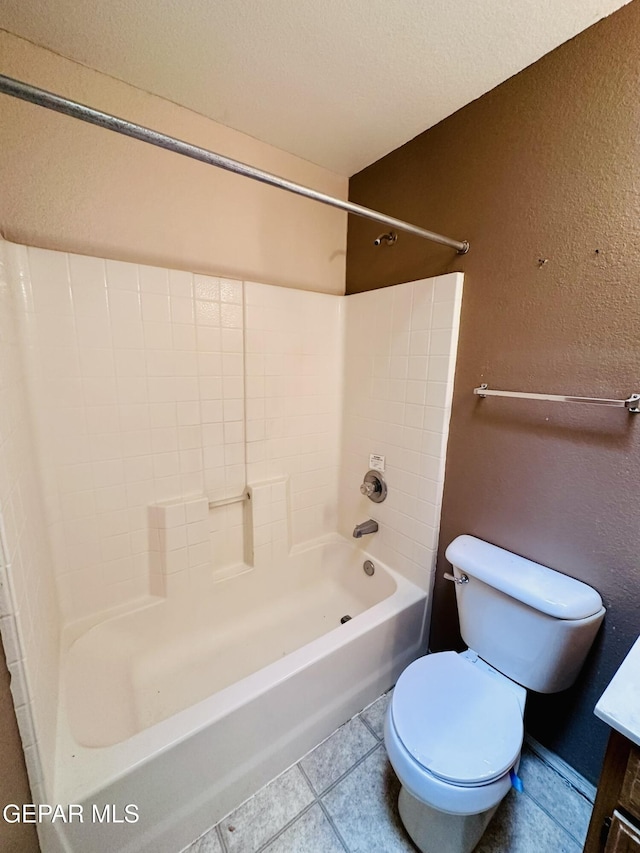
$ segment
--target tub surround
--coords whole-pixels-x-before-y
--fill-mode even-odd
[[[381,528],[367,549],[427,591],[432,585],[462,288],[461,274],[412,282],[390,290],[346,298],[5,244],[16,271],[13,285],[22,328],[21,346],[43,488],[45,513],[62,615],[69,622],[173,590],[212,568],[222,578],[248,566],[267,567],[285,558],[289,551],[339,532],[350,538],[354,523],[370,514]],[[359,489],[372,452],[385,456],[391,496],[371,514]],[[251,500],[224,504],[244,494],[249,486]],[[215,505],[204,511],[204,496]]]
[[[12,285],[22,328],[21,351],[43,485],[44,507],[62,614],[67,623],[178,586],[208,564],[223,575],[242,563],[263,565],[286,554],[290,547],[327,535],[336,530],[342,358],[341,297],[5,244],[16,271]],[[164,529],[151,508],[205,496],[216,505],[195,522]],[[248,485],[260,492],[248,518],[242,503],[223,503],[244,493]],[[290,502],[290,526],[284,528],[284,497]],[[244,534],[256,519],[250,542]]]
[[[373,554],[428,591],[432,587],[438,539],[440,511],[463,285],[463,275],[456,273],[347,297],[345,304],[346,315],[343,434],[339,501],[341,533],[346,537],[352,533],[354,523],[370,517],[379,523],[379,533],[369,538],[365,547]],[[369,467],[369,452],[384,456],[389,494],[383,503],[372,503],[358,490]]]
[[[44,789],[53,783],[56,728],[56,715],[52,710],[58,705],[58,660],[61,624],[53,566],[46,529],[46,509],[37,457],[34,451],[34,432],[25,385],[25,367],[21,316],[17,296],[23,281],[8,246],[0,240],[0,629],[11,681],[11,690],[28,770],[32,796],[37,800],[44,797]]]

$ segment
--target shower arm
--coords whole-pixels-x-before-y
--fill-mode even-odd
[[[217,167],[342,210],[360,217],[370,219],[394,228],[455,249],[461,255],[469,251],[468,241],[458,241],[368,208],[330,196],[313,189],[208,150],[101,111],[7,76],[0,74],[0,92],[115,132]]]

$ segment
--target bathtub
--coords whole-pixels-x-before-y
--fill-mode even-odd
[[[83,821],[46,823],[40,827],[44,853],[104,853],[176,853],[392,685],[405,667],[423,651],[427,593],[379,562],[372,577],[362,571],[367,554],[341,539],[292,555],[279,569],[248,571],[172,600],[163,600],[68,634],[63,648],[54,802],[82,806]]]

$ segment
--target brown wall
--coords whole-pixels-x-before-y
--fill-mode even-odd
[[[9,803],[20,805],[31,802],[31,798],[22,749],[9,686],[9,675],[6,665],[3,647],[0,640],[0,811]],[[0,850],[4,853],[36,853],[40,850],[34,825],[16,824],[7,824],[0,815]]]
[[[640,630],[639,493],[640,419],[620,410],[473,397],[472,388],[484,381],[494,388],[621,398],[640,390],[640,4],[637,0],[351,179],[350,199],[471,243],[467,257],[402,234],[395,246],[374,248],[371,241],[382,228],[359,219],[348,222],[347,293],[352,293],[453,270],[465,271],[461,332],[446,476],[441,534],[442,548],[461,532],[470,533],[576,577],[598,588],[608,609],[605,625],[577,686],[554,697],[531,696],[526,719],[529,731],[591,780],[596,781],[608,728],[593,716],[593,705]],[[430,645],[435,650],[459,644],[453,589],[440,578],[446,566],[441,547]]]

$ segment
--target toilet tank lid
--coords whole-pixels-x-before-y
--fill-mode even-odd
[[[570,620],[586,618],[600,612],[603,602],[597,591],[583,582],[469,535],[461,535],[451,542],[445,553],[449,562],[463,572],[536,609],[555,618]]]

